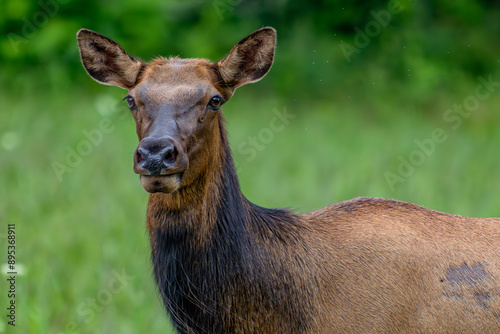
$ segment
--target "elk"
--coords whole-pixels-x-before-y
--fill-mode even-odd
[[[500,218],[471,218],[439,212],[401,201],[372,198],[356,198],[301,215],[285,209],[268,209],[252,204],[241,192],[225,129],[221,106],[231,98],[236,88],[260,80],[270,69],[275,55],[276,31],[269,26],[256,31],[239,41],[225,57],[215,62],[205,59],[157,58],[147,63],[128,54],[119,44],[101,34],[85,29],[79,30],[77,37],[82,63],[89,75],[101,84],[117,86],[129,90],[125,98],[135,120],[139,144],[134,154],[134,172],[139,174],[142,187],[150,193],[146,224],[151,241],[153,273],[166,309],[178,331],[186,333],[500,333]]]

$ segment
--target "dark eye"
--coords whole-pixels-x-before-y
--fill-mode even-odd
[[[136,107],[135,101],[133,97],[129,96],[126,96],[124,99],[127,103],[130,109],[135,109]]]
[[[215,97],[212,97],[209,103],[209,106],[213,108],[214,110],[218,110],[222,103],[222,98],[218,96],[213,96]]]

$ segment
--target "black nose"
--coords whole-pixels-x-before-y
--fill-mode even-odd
[[[174,165],[177,159],[178,152],[172,140],[165,138],[157,139],[153,138],[151,139],[144,139],[140,144],[136,151],[135,162],[140,168],[147,171],[152,175],[157,175],[166,174],[169,169]]]

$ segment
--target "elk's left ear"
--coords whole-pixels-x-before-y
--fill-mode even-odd
[[[217,62],[218,70],[226,86],[234,89],[242,85],[258,81],[265,76],[270,69],[273,62],[276,43],[276,32],[274,28],[270,27],[265,27],[256,31],[244,38],[234,46],[228,55]]]

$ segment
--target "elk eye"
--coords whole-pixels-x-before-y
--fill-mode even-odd
[[[134,98],[130,96],[126,96],[124,99],[127,103],[130,109],[134,109],[136,106]]]
[[[218,110],[222,103],[222,98],[218,96],[215,96],[210,100],[209,105],[211,107],[215,110]]]

